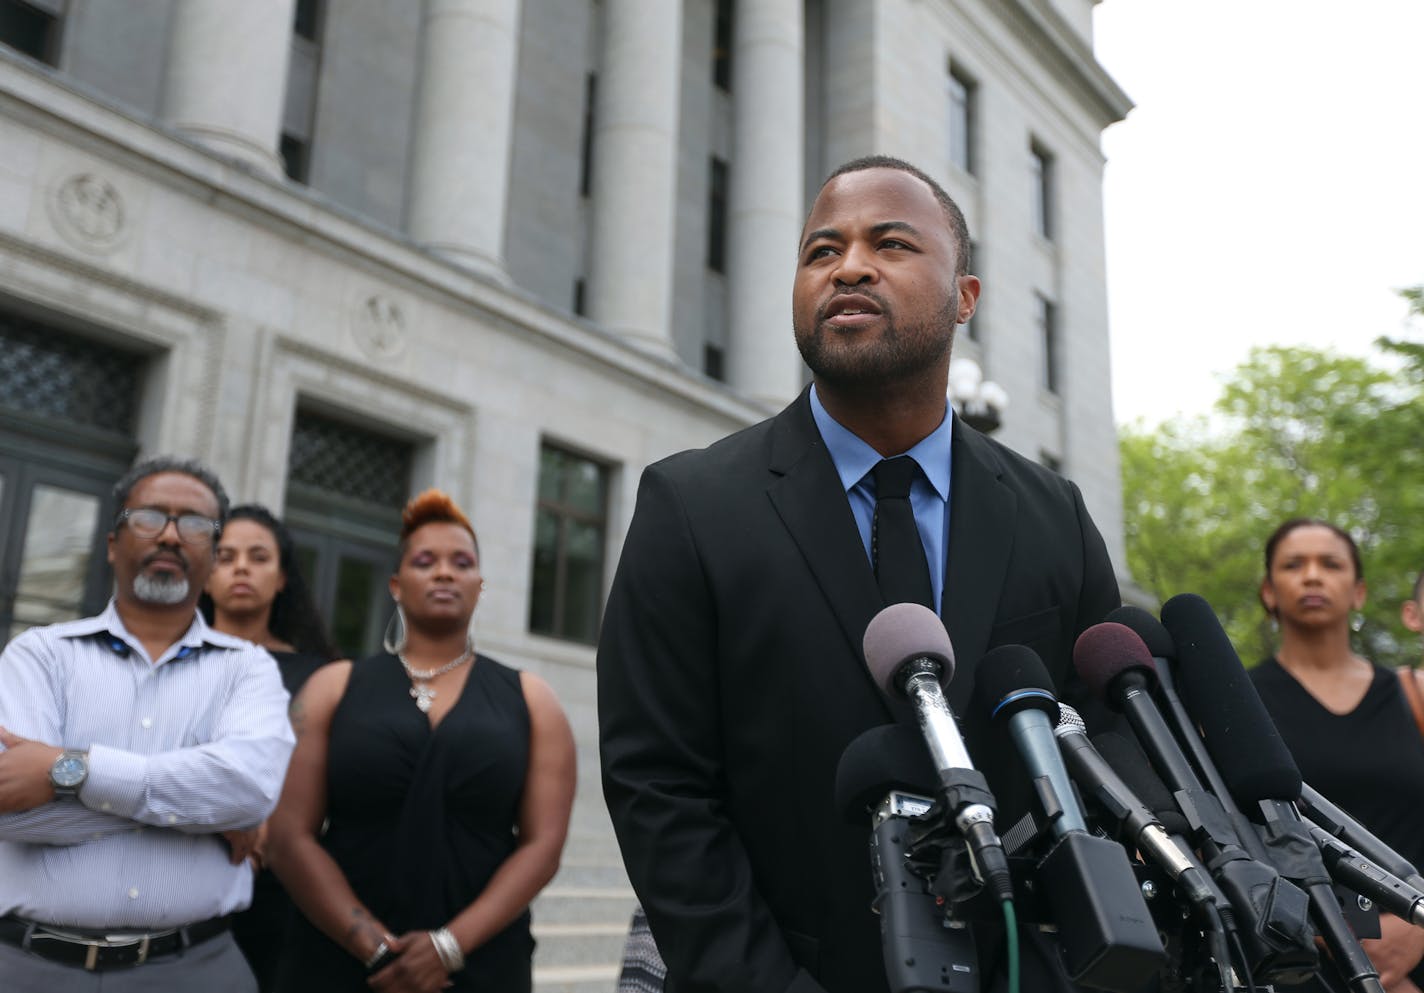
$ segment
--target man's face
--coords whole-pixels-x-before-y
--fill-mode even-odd
[[[184,606],[191,610],[212,571],[214,556],[214,532],[184,538],[175,521],[165,521],[156,536],[146,537],[133,520],[124,520],[108,537],[108,560],[114,572],[120,599],[150,606]],[[123,510],[152,510],[171,516],[194,515],[215,520],[219,510],[216,496],[203,482],[184,473],[164,472],[143,478],[133,488]]]
[[[875,168],[845,174],[832,179],[819,193],[804,229],[793,293],[793,320],[798,348],[820,384],[846,389],[871,388],[947,370],[955,325],[972,317],[980,286],[975,276],[955,277],[957,257],[955,241],[944,211],[927,184],[900,170]]]

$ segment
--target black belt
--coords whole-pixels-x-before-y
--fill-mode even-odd
[[[46,959],[95,971],[138,965],[155,958],[173,954],[226,932],[230,925],[230,917],[218,917],[182,927],[147,933],[117,932],[110,934],[61,929],[8,916],[0,919],[0,940]]]

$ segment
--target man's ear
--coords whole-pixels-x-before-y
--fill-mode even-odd
[[[1406,600],[1401,606],[1401,619],[1406,627],[1412,632],[1424,634],[1424,610],[1418,600]]]
[[[956,319],[957,324],[965,324],[971,319],[977,308],[977,302],[981,292],[981,283],[978,277],[972,275],[956,276],[958,304]]]

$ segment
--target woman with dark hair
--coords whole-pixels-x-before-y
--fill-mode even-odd
[[[207,621],[218,631],[242,637],[267,649],[277,663],[285,688],[294,698],[310,675],[335,657],[296,560],[295,544],[289,532],[265,507],[249,503],[231,509],[219,539],[214,567],[199,605]],[[292,904],[274,875],[263,867],[264,831],[260,829],[253,856],[255,874],[252,906],[233,920],[234,935],[257,979],[260,992],[271,993],[283,939],[293,912]]]
[[[476,652],[469,627],[482,587],[478,544],[470,523],[445,493],[427,490],[404,508],[397,567],[389,585],[396,612],[383,655],[327,666],[313,676],[294,703],[293,720],[298,742],[270,831],[270,860],[306,919],[296,922],[279,969],[278,990],[298,993],[375,989],[384,993],[431,993],[443,989],[513,993],[532,989],[529,904],[557,870],[568,826],[575,781],[574,744],[569,724],[547,683]]]
[[[1355,653],[1351,645],[1351,616],[1364,606],[1366,591],[1358,546],[1347,532],[1325,521],[1297,517],[1282,523],[1265,543],[1265,574],[1258,594],[1265,609],[1279,627],[1279,651],[1250,672],[1253,681],[1307,783],[1353,815],[1416,866],[1424,865],[1424,746],[1395,673]],[[1389,993],[1418,993],[1424,947],[1424,932],[1389,914],[1381,913],[1382,938],[1363,942]]]

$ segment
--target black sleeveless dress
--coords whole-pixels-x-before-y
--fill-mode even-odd
[[[259,993],[272,993],[275,986],[277,969],[286,933],[296,912],[293,904],[273,872],[264,868],[254,878],[252,902],[249,909],[234,916],[232,924],[233,936],[257,979]],[[312,673],[329,662],[328,658],[313,654],[269,650],[269,654],[276,660],[284,687],[291,697],[295,697]]]
[[[328,826],[322,841],[364,905],[396,934],[440,928],[475,899],[516,846],[516,822],[529,759],[530,722],[517,671],[477,654],[459,699],[434,730],[410,696],[410,682],[394,655],[380,654],[353,664],[349,684],[332,718],[327,771]],[[278,990],[287,993],[342,993],[368,990],[363,966],[299,915],[290,934],[279,975]],[[533,943],[527,910],[509,926],[466,957],[466,968],[451,976],[456,991],[530,991]]]
[[[1335,714],[1324,707],[1272,657],[1251,670],[1251,678],[1307,783],[1347,812],[1416,867],[1424,867],[1424,743],[1394,671],[1375,665],[1372,682],[1358,705],[1348,714]],[[1411,973],[1416,982],[1424,981],[1424,963]],[[1323,988],[1307,984],[1290,988],[1301,992]]]

